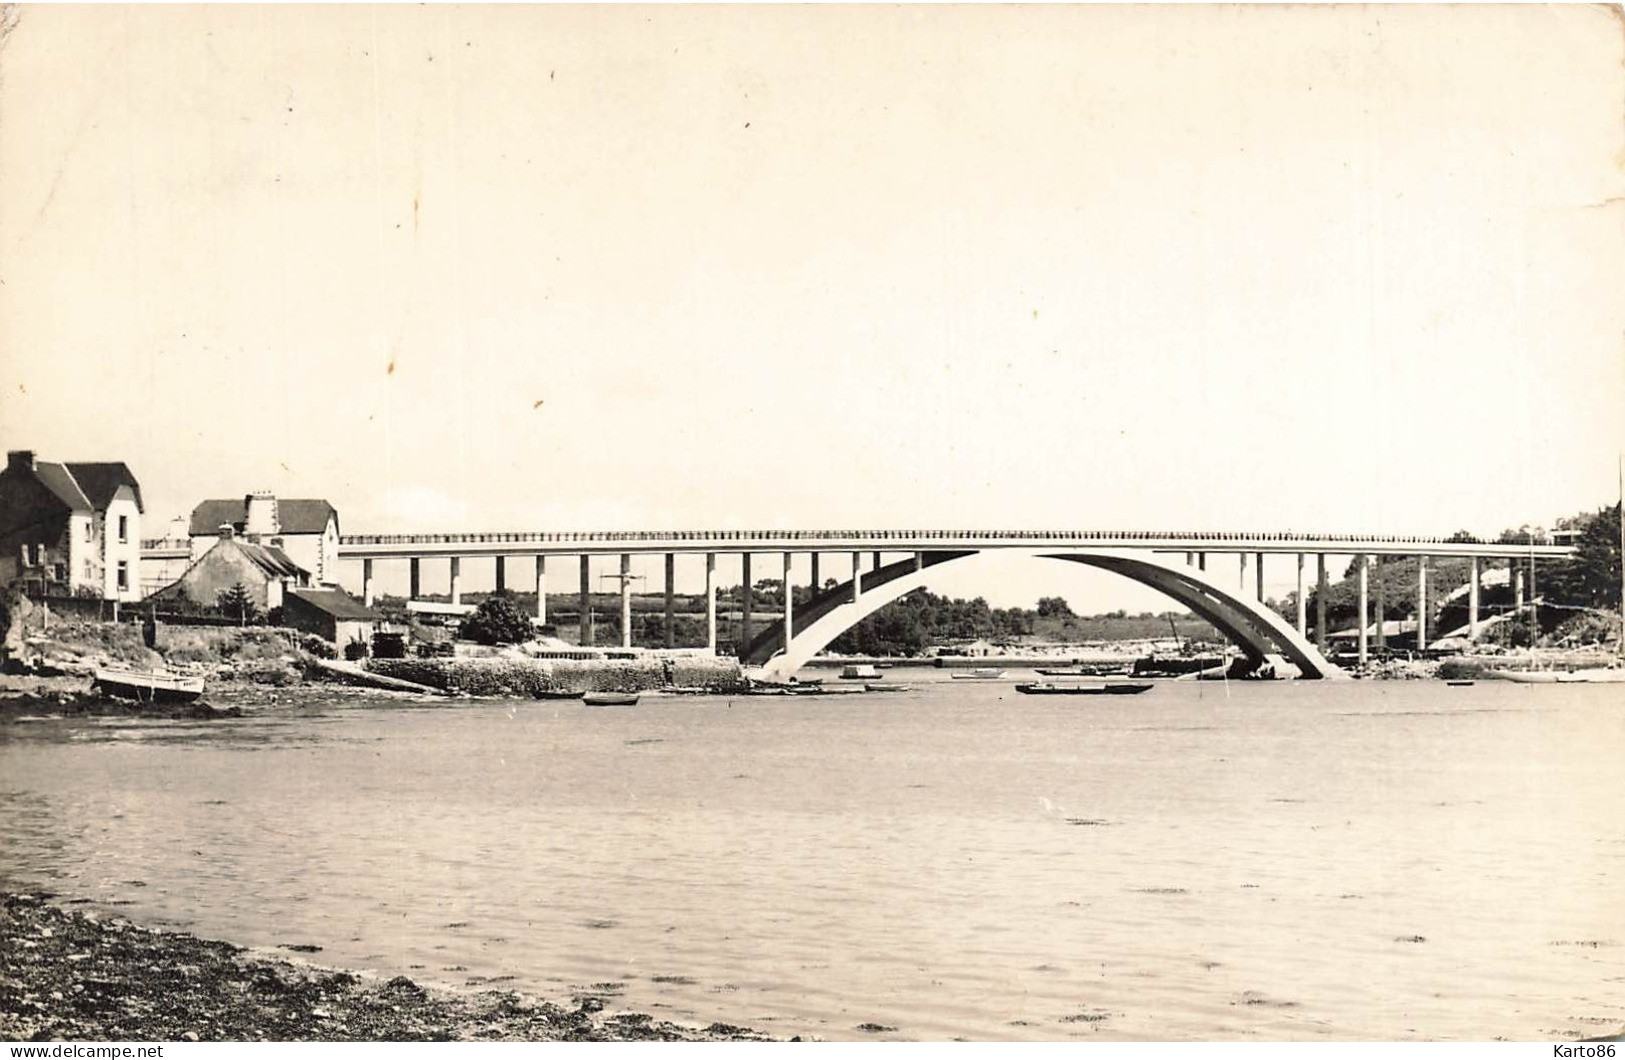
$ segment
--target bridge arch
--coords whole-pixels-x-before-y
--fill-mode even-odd
[[[1220,586],[1199,570],[1149,553],[1120,549],[1020,550],[1036,558],[1064,560],[1107,570],[1156,589],[1189,608],[1229,637],[1256,664],[1276,653],[1297,668],[1303,678],[1347,678],[1347,674],[1331,663],[1292,626],[1264,605]],[[979,550],[945,552],[925,552],[861,574],[861,591],[854,600],[851,580],[821,592],[792,617],[793,629],[790,645],[784,646],[782,625],[775,624],[750,642],[742,661],[758,667],[759,677],[785,680],[843,632],[887,604],[923,586],[934,566],[979,554]]]

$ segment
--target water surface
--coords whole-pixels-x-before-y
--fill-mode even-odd
[[[1611,1033],[1625,1023],[1625,706],[1607,686],[1404,683],[1163,684],[1138,697],[1020,697],[1010,685],[898,672],[914,692],[833,698],[647,698],[634,709],[535,701],[274,708],[231,722],[37,721],[0,729],[0,878],[110,905],[135,919],[256,946],[321,945],[313,960],[457,986],[514,988],[561,1000],[585,991],[669,1019],[832,1038],[1551,1038]]]

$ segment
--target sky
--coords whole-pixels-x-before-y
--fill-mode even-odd
[[[673,528],[1186,528],[1490,534],[1613,502],[1625,433],[1625,32],[1607,6],[1366,7],[282,6],[8,8],[0,54],[0,441],[54,459],[127,461],[143,483],[149,528],[207,498],[261,490],[331,499],[347,532]],[[1101,575],[989,559],[942,588],[1008,605],[1059,592],[1081,609],[1160,607],[1161,598]],[[1269,592],[1291,588],[1285,560]]]

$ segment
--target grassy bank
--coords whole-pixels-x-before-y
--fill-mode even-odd
[[[46,895],[0,894],[0,1038],[16,1041],[370,1041],[644,1041],[763,1040],[753,1032],[719,1023],[700,1029],[659,1022],[637,1013],[605,1014],[605,998],[582,995],[569,1008],[504,990],[465,994],[421,986],[403,975],[385,981],[253,954],[229,943],[142,928],[120,918],[105,919],[52,904]]]

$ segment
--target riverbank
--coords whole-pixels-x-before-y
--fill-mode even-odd
[[[608,998],[580,995],[569,1008],[505,990],[466,994],[421,985],[401,975],[386,981],[257,954],[229,943],[140,927],[122,918],[104,918],[55,904],[51,895],[0,893],[0,1038],[17,1041],[378,1041],[695,1041],[768,1040],[753,1031],[718,1023],[702,1029],[657,1021],[641,1013],[606,1013]]]

